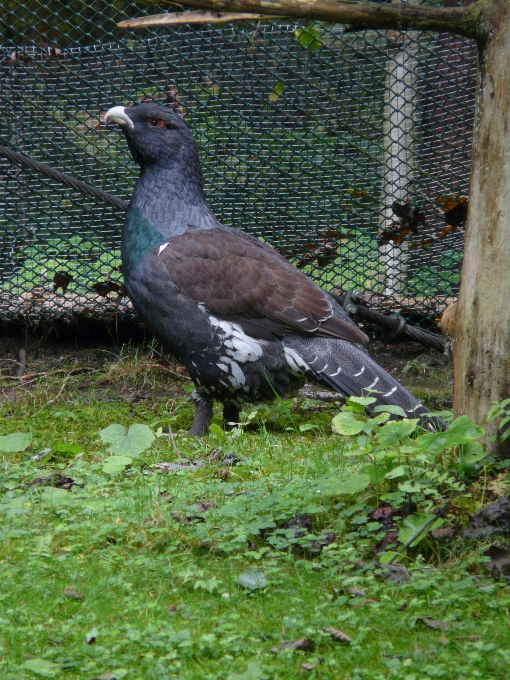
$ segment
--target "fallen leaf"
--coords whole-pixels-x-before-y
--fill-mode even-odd
[[[408,605],[408,603],[409,602],[405,601],[397,608],[399,612],[400,611],[405,611]]]
[[[84,598],[83,594],[76,590],[71,587],[66,587],[64,590],[64,596],[70,599],[79,600],[83,600]]]
[[[443,527],[441,528],[435,529],[430,532],[430,534],[435,540],[452,538],[454,535],[456,530],[455,527]]]
[[[363,590],[352,587],[348,587],[350,588],[346,588],[346,592],[352,596],[355,597],[366,597],[366,592]]]
[[[417,619],[417,621],[421,621],[424,624],[433,629],[447,631],[449,628],[449,623],[435,619],[429,616],[422,616]]]
[[[381,565],[381,569],[382,573],[386,580],[398,584],[403,584],[408,582],[409,578],[407,570],[402,565],[394,564],[389,565]]]
[[[238,584],[247,589],[253,591],[266,588],[268,586],[268,582],[267,578],[264,573],[258,570],[249,570],[240,575],[238,580]]]
[[[308,663],[303,663],[302,665],[301,663],[301,668],[304,668],[302,669],[308,671],[312,671],[314,670],[314,666],[312,664]]]
[[[90,645],[94,643],[95,643],[98,634],[98,630],[95,628],[88,632],[85,637],[86,641],[86,644]]]
[[[313,640],[304,638],[294,639],[296,640],[282,642],[276,647],[271,648],[270,651],[272,653],[277,653],[280,651],[287,649],[306,651],[311,651],[315,648],[315,644]]]
[[[331,636],[335,641],[339,642],[348,643],[352,642],[352,638],[342,631],[342,630],[331,627],[324,627],[323,632]]]

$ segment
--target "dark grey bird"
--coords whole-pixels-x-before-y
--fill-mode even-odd
[[[268,245],[244,232],[221,224],[211,211],[204,194],[197,145],[186,123],[170,109],[149,102],[129,107],[115,106],[105,113],[105,121],[121,125],[135,162],[142,168],[130,202],[122,232],[122,269],[127,292],[138,314],[171,354],[185,365],[195,386],[192,396],[197,411],[189,435],[202,435],[208,431],[214,398],[223,403],[225,424],[238,423],[241,405],[286,395],[295,379],[306,379],[330,388],[344,396],[369,395],[377,398],[376,404],[400,405],[410,417],[426,417],[427,409],[371,359],[363,346],[369,338],[353,323],[339,303]]]

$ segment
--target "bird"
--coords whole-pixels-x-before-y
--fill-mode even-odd
[[[369,356],[365,346],[369,338],[350,318],[338,302],[267,243],[235,227],[224,226],[215,216],[205,197],[197,144],[186,122],[171,109],[149,101],[127,107],[115,105],[104,114],[104,123],[121,127],[132,156],[141,169],[125,217],[121,237],[122,269],[126,291],[139,317],[177,360],[184,364],[194,384],[191,398],[195,407],[194,421],[187,435],[200,436],[208,433],[215,400],[222,403],[225,430],[240,423],[240,411],[245,404],[284,398],[295,385],[307,380],[332,389],[342,396],[372,396],[377,400],[368,406],[369,412],[375,405],[398,405],[411,417],[427,422],[428,410]]]

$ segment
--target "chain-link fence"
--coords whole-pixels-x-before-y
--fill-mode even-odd
[[[433,316],[458,292],[467,201],[476,67],[476,49],[470,41],[445,35],[396,31],[348,33],[340,25],[272,23],[246,23],[124,32],[116,28],[115,21],[161,10],[132,2],[75,4],[52,0],[44,5],[8,1],[1,28],[0,143],[128,200],[137,172],[121,135],[100,125],[105,109],[150,98],[178,108],[194,132],[201,151],[207,196],[219,219],[267,240],[326,289],[363,290],[373,304]],[[51,318],[81,314],[102,318],[133,314],[121,286],[119,239],[123,213],[0,158],[2,193],[0,200],[0,318]]]

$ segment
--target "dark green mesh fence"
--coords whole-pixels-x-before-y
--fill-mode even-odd
[[[476,65],[475,47],[471,42],[445,35],[387,32],[346,33],[340,25],[269,23],[248,23],[128,32],[115,28],[115,21],[161,10],[154,5],[46,2],[44,6],[8,1],[1,28],[0,143],[127,199],[138,174],[121,135],[100,125],[105,109],[150,98],[178,108],[194,132],[200,146],[207,193],[218,218],[266,239],[325,288],[364,291],[373,304],[434,316],[458,290],[467,201]],[[122,297],[119,244],[122,213],[0,159],[0,317],[37,319],[86,314],[104,318],[132,313],[126,298]]]

